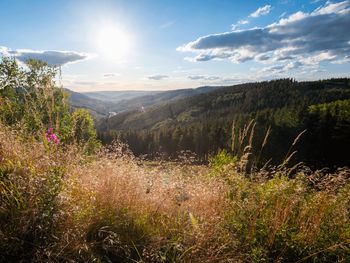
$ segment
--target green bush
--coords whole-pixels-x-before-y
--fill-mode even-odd
[[[226,166],[229,165],[230,165],[234,166],[238,160],[238,157],[236,156],[232,156],[228,151],[224,149],[225,150],[220,150],[217,154],[209,158],[209,164],[212,170],[210,174],[208,175],[213,176],[215,176],[220,174],[224,171]]]

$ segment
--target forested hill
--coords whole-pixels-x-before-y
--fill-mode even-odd
[[[75,92],[68,89],[65,89],[69,96],[70,105],[74,108],[83,108],[89,110],[89,111],[95,119],[103,118],[103,117],[107,116],[110,109],[114,104],[110,102],[106,102],[101,100],[90,97],[82,93]]]
[[[74,108],[83,108],[88,109],[93,116],[97,119],[109,116],[111,111],[112,112],[118,113],[142,109],[145,107],[149,107],[168,103],[177,100],[199,94],[201,94],[212,91],[221,87],[209,86],[205,86],[192,89],[184,89],[164,91],[100,91],[79,93],[66,89],[69,95],[70,103]]]
[[[205,93],[210,92],[221,87],[202,86],[204,87],[200,87],[193,89],[184,89],[172,90],[160,92],[150,92],[141,96],[137,96],[130,99],[126,99],[116,102],[112,108],[113,111],[118,113],[123,112],[134,110],[139,110],[144,108],[162,105],[168,103],[196,95]]]
[[[265,158],[273,157],[276,162],[287,151],[295,136],[304,129],[308,129],[298,155],[313,164],[333,164],[336,160],[337,164],[348,164],[347,156],[343,154],[349,146],[350,116],[349,110],[350,88],[350,79],[343,78],[309,82],[298,82],[291,79],[286,79],[255,83],[251,83],[225,87],[206,93],[196,95],[164,104],[139,110],[135,110],[124,112],[101,122],[98,126],[99,133],[104,142],[108,142],[117,137],[127,142],[135,154],[148,154],[158,152],[162,152],[168,155],[173,155],[182,150],[190,150],[203,157],[220,149],[229,149],[232,120],[236,121],[236,127],[240,127],[253,118],[256,122],[256,141],[263,136],[270,125],[273,131],[270,137],[270,145],[265,152]]]

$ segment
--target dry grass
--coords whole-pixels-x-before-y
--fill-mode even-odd
[[[280,169],[273,171],[255,171],[254,176],[246,177],[246,171],[239,172],[228,164],[213,177],[208,176],[211,172],[209,167],[182,163],[149,163],[135,159],[125,145],[114,145],[95,156],[86,157],[78,147],[46,145],[37,141],[21,141],[21,135],[1,125],[0,134],[0,201],[0,261],[60,262],[296,262],[345,262],[350,259],[350,218],[349,214],[350,194],[349,171],[344,169],[332,175],[325,171],[311,172],[304,168],[297,171],[295,179],[288,179],[288,171]],[[243,134],[251,141],[249,129],[254,129],[251,123]]]
[[[170,251],[167,253],[175,253],[179,255],[170,255],[172,257],[184,256],[185,249],[191,247],[187,254],[198,253],[209,246],[213,235],[217,230],[216,226],[222,222],[227,200],[223,194],[226,190],[226,186],[222,180],[211,180],[204,176],[198,175],[198,168],[188,165],[184,166],[174,165],[149,167],[144,165],[139,166],[133,158],[120,158],[118,153],[115,159],[113,155],[101,157],[83,167],[77,166],[72,172],[74,181],[88,193],[93,193],[91,203],[98,211],[102,213],[101,217],[110,212],[122,213],[136,220],[137,224],[145,231],[144,235],[150,236],[149,245],[151,250],[174,249],[180,250],[174,252]],[[72,199],[67,203],[76,203],[74,200],[75,196],[69,195]],[[170,239],[174,248],[167,248]],[[169,255],[163,255],[163,257],[169,257]],[[149,252],[144,248],[146,254]],[[162,255],[152,255],[161,257]]]

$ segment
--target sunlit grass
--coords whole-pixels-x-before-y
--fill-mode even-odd
[[[292,262],[296,261],[305,262],[315,260],[319,262],[346,262],[349,258],[350,225],[349,214],[350,185],[347,171],[343,170],[327,179],[321,179],[319,174],[308,175],[301,170],[295,179],[289,179],[284,172],[278,172],[270,179],[258,178],[259,172],[253,179],[236,172],[236,160],[219,169],[182,163],[148,163],[137,160],[120,145],[88,158],[74,145],[67,147],[63,150],[58,147],[50,151],[40,142],[23,143],[18,140],[19,135],[2,125],[0,134],[1,200],[0,220],[1,240],[1,261],[15,261],[27,258],[40,262],[90,261],[117,262],[264,262]]]

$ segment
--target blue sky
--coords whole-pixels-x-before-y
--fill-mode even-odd
[[[290,77],[303,80],[350,76],[350,0],[332,2],[320,0],[300,1],[279,0],[275,1],[191,0],[167,0],[83,1],[1,0],[0,5],[0,54],[16,57],[21,63],[30,57],[42,59],[54,65],[62,65],[62,81],[65,87],[78,91],[103,90],[161,90],[196,87],[203,85],[227,85],[245,82]]]

